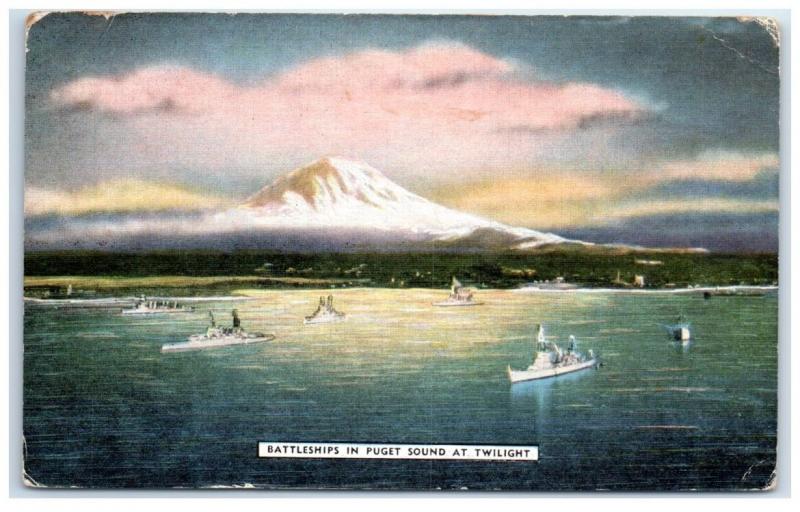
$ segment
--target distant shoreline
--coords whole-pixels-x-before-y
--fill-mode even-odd
[[[600,292],[607,293],[622,293],[626,294],[649,293],[683,294],[698,293],[718,293],[723,295],[729,292],[766,292],[778,290],[778,285],[732,285],[728,286],[704,286],[673,288],[662,287],[658,288],[619,288],[597,287],[582,287],[567,289],[539,289],[534,286],[511,289],[511,291],[519,293],[588,293],[586,292],[596,293]]]
[[[332,286],[340,289],[375,288],[406,290],[420,289],[429,290],[440,290],[445,288],[438,286],[410,286],[406,287],[394,286],[384,286],[366,279],[316,278],[288,277],[242,276],[159,276],[137,277],[107,276],[24,276],[24,289],[66,289],[71,286],[78,293],[83,290],[127,290],[136,289],[220,287],[233,286],[242,291],[242,285],[255,284],[267,285],[266,290],[275,289],[315,289]],[[580,285],[576,288],[558,289],[539,288],[535,285],[510,287],[480,287],[477,291],[503,290],[518,293],[611,293],[631,294],[652,293],[682,294],[703,293],[726,295],[734,295],[738,293],[774,291],[778,289],[778,285],[726,285],[722,286],[708,285],[689,287],[616,287]]]
[[[671,289],[580,288],[556,290],[514,289],[482,289],[478,293],[504,292],[517,295],[555,294],[595,294],[655,296],[660,295],[689,295],[704,296],[708,291],[715,292],[724,297],[761,297],[778,290],[778,286],[727,286],[723,287],[706,287]],[[265,288],[261,289],[231,289],[228,295],[168,295],[148,294],[149,298],[158,300],[179,301],[185,303],[249,301],[288,291],[296,293],[303,292],[311,294],[332,292],[325,288]],[[24,302],[32,306],[70,308],[75,307],[118,308],[130,307],[137,299],[137,295],[131,288],[105,289],[107,290],[127,291],[127,296],[110,296],[91,298],[84,297],[46,298],[24,296]],[[337,289],[336,293],[375,291],[390,291],[407,294],[443,292],[443,289],[419,288],[350,287]]]

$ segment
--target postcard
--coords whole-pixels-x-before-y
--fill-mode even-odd
[[[488,15],[41,12],[27,18],[25,105],[23,472],[24,485],[34,488],[477,490],[542,491],[743,491],[775,489],[778,436],[778,275],[780,26],[772,18]]]

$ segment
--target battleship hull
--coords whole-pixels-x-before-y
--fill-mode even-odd
[[[128,309],[122,310],[121,314],[127,316],[144,316],[149,315],[172,314],[188,313],[192,311],[191,309],[183,308],[171,308],[169,309],[148,309],[144,310],[134,309]]]
[[[191,339],[185,342],[172,343],[163,345],[161,349],[161,353],[181,352],[210,349],[238,345],[243,345],[259,343],[270,341],[275,339],[274,335],[269,334],[267,335],[255,335],[251,337],[226,336],[217,338],[201,339]]]
[[[579,363],[563,367],[558,367],[536,370],[512,370],[509,365],[507,368],[508,377],[511,383],[521,382],[551,378],[566,374],[593,368],[597,366],[597,359],[592,359]]]
[[[304,324],[308,325],[319,324],[339,323],[346,320],[346,315],[333,315],[331,316],[305,317]]]
[[[433,306],[442,307],[459,307],[474,306],[483,305],[483,302],[467,301],[444,300],[446,301],[436,302],[432,303]]]

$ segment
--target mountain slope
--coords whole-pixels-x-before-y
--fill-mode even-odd
[[[248,199],[241,207],[223,214],[237,217],[240,223],[285,229],[321,228],[378,230],[384,232],[408,233],[438,241],[455,241],[468,238],[475,242],[476,237],[485,237],[492,247],[501,241],[503,245],[531,248],[541,245],[569,242],[560,236],[523,228],[516,228],[476,216],[449,209],[410,192],[391,181],[379,171],[364,163],[338,158],[324,158],[283,176]]]

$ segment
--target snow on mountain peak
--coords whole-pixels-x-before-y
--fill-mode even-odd
[[[251,197],[235,212],[239,223],[256,227],[372,229],[429,235],[435,240],[453,241],[484,231],[499,232],[528,248],[542,244],[566,242],[561,237],[524,228],[516,228],[476,216],[449,209],[421,197],[396,184],[379,171],[365,163],[338,157],[326,157],[284,175]]]
[[[295,170],[279,178],[246,201],[245,206],[253,208],[282,209],[289,207],[297,209],[310,209],[318,211],[340,204],[358,201],[376,207],[389,201],[400,201],[412,195],[388,179],[379,171],[364,163],[336,157],[327,157]]]

